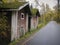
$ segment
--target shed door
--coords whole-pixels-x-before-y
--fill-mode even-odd
[[[30,33],[31,23],[31,18],[32,17],[28,16],[28,30]]]

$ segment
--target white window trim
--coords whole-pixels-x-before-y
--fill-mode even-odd
[[[24,18],[24,13],[21,13],[21,19],[25,19]],[[22,17],[23,14],[23,18]]]

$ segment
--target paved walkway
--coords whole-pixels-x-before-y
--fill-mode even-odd
[[[60,45],[60,25],[55,22],[56,21],[52,21],[50,22],[37,33],[32,37],[34,38],[32,38],[24,44],[27,45]]]

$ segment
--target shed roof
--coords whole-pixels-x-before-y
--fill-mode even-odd
[[[0,8],[4,8],[7,9],[5,8],[10,9],[17,9],[21,6],[25,4],[27,2],[15,2],[11,3],[4,3],[0,4]]]
[[[32,16],[40,16],[40,14],[38,10],[39,9],[33,8],[31,10]]]
[[[32,8],[31,11],[32,15],[36,15],[37,11],[39,11],[35,8]]]

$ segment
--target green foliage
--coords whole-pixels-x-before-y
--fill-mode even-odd
[[[31,11],[32,15],[36,15],[37,11],[37,9],[33,8],[35,9],[31,9]]]
[[[12,3],[4,3],[0,4],[0,8],[5,8],[16,9],[20,7],[21,6],[27,2],[14,2]]]
[[[55,10],[52,10],[50,9],[48,4],[46,4],[46,11],[41,17],[41,21],[45,23],[50,22],[48,21],[55,20],[56,22],[60,22],[60,8],[59,10],[57,5],[55,6],[54,7]]]
[[[40,21],[44,22],[42,23],[47,23],[52,20],[57,21],[55,22],[60,22],[60,11],[52,10],[47,12],[41,16]]]
[[[55,21],[60,22],[60,11],[56,12],[55,11],[54,19]]]
[[[2,0],[3,3],[7,3],[8,0]]]
[[[58,4],[59,5],[55,5],[54,8],[55,9],[54,12],[55,16],[54,14],[54,19],[55,21],[60,23],[60,5]],[[58,2],[59,2],[59,1],[58,0]]]
[[[46,13],[43,15],[43,22],[48,22],[52,20],[52,17],[53,13],[51,11]]]
[[[4,16],[2,12],[0,12],[0,35],[2,35],[6,37],[7,37],[7,36],[6,32],[9,30],[7,30],[9,27],[7,20],[7,17],[5,15]]]
[[[6,21],[7,17],[3,15],[0,15],[0,30],[6,30],[7,28],[7,19]]]
[[[38,25],[38,29],[42,28],[45,24],[42,23]]]
[[[3,3],[8,3],[17,2],[17,0],[2,0]]]

